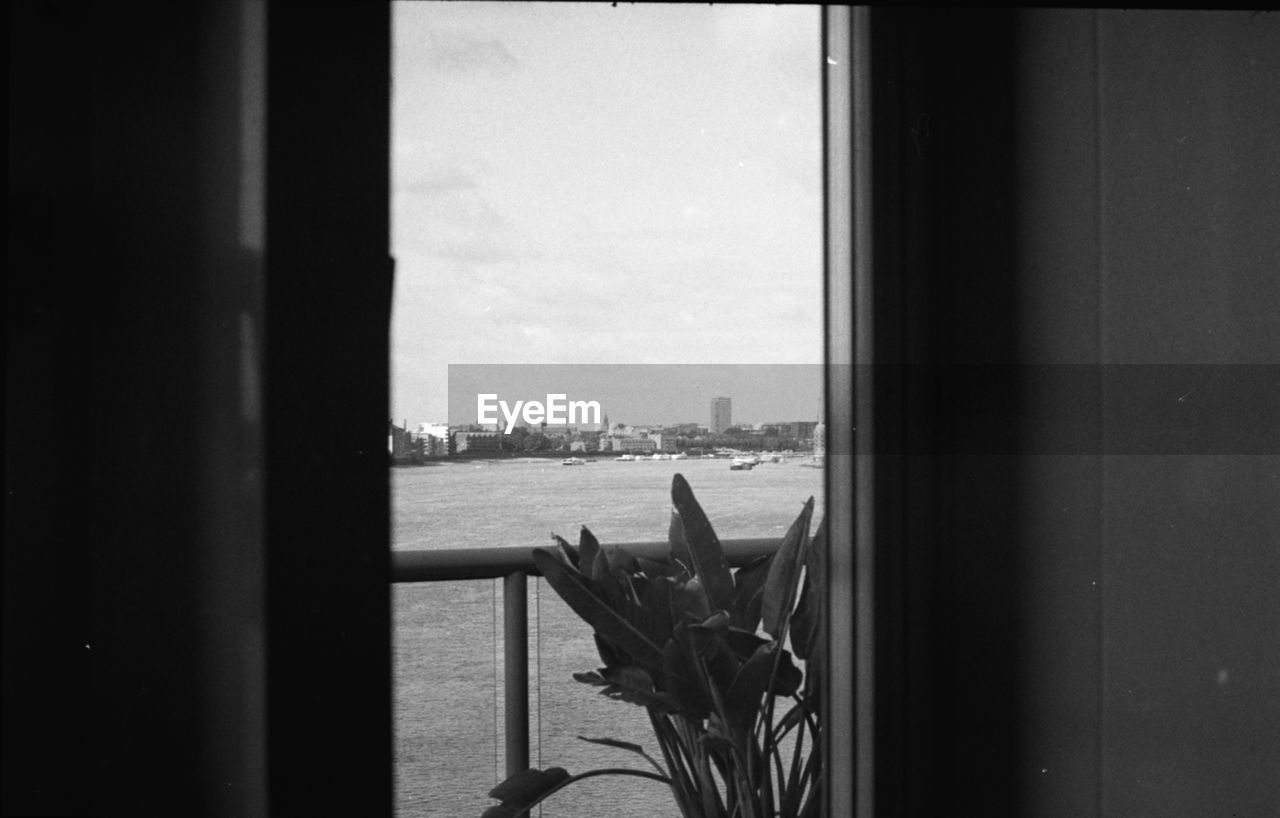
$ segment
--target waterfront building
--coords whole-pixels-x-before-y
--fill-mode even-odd
[[[722,434],[732,426],[731,397],[716,397],[711,400],[710,419],[710,434]]]
[[[647,438],[654,442],[654,450],[658,452],[668,453],[672,453],[676,451],[676,434],[664,433],[650,433]]]
[[[486,432],[465,431],[455,433],[456,447],[455,452],[459,454],[470,452],[498,452],[503,450],[502,440],[503,436],[500,432]]]
[[[657,442],[651,437],[645,436],[612,437],[612,451],[627,453],[650,454],[657,451]]]

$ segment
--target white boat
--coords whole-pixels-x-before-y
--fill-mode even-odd
[[[632,462],[636,461],[635,455],[631,454],[624,454],[614,459],[617,462]]]
[[[672,455],[671,458],[673,460],[683,460],[688,459],[688,455],[683,452],[679,452]]]
[[[730,470],[751,470],[759,462],[754,458],[745,458],[739,457],[732,460],[730,464]]]
[[[585,459],[576,457],[570,457],[562,460],[562,465],[568,466],[585,465],[586,461]]]

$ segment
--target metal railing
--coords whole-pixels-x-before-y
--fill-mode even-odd
[[[502,578],[504,582],[503,607],[505,732],[506,775],[511,775],[529,767],[529,676],[527,593],[527,576],[540,574],[533,561],[531,548],[503,547],[402,551],[392,551],[392,583],[435,582]],[[778,538],[721,540],[721,544],[730,567],[739,567],[760,556],[772,554],[781,542]],[[606,552],[621,548],[633,556],[659,560],[668,556],[670,545],[665,542],[638,542],[602,545]]]

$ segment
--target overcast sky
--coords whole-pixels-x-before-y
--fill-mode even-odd
[[[397,269],[392,345],[392,412],[412,424],[446,418],[448,364],[678,363],[817,364],[822,361],[822,234],[819,27],[818,7],[424,2],[394,3],[393,246]],[[796,419],[812,417],[815,407],[796,406]]]

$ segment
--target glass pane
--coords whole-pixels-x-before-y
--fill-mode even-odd
[[[817,7],[471,3],[396,3],[394,12],[393,251],[398,261],[392,347],[393,548],[544,547],[552,531],[574,542],[585,524],[605,543],[666,540],[672,475],[684,474],[722,539],[780,537],[810,495],[823,508],[820,428],[823,342],[820,27]],[[502,714],[501,689],[501,613],[486,582],[396,588],[397,805],[401,816],[480,814],[502,761]],[[601,665],[589,629],[540,581],[529,584],[531,764],[536,767],[644,766],[631,754],[580,742],[578,734],[632,740],[657,753],[643,709],[606,699],[571,676]],[[538,381],[551,365],[574,365],[567,390],[581,390],[605,368],[617,381],[600,388],[601,415],[561,430],[526,413],[505,425],[458,414],[459,378],[516,365],[489,389],[503,399],[521,383],[538,399],[562,389]],[[544,814],[670,815],[676,810],[669,791],[655,782],[603,778],[577,784],[545,803]],[[721,451],[755,463],[735,469]]]

